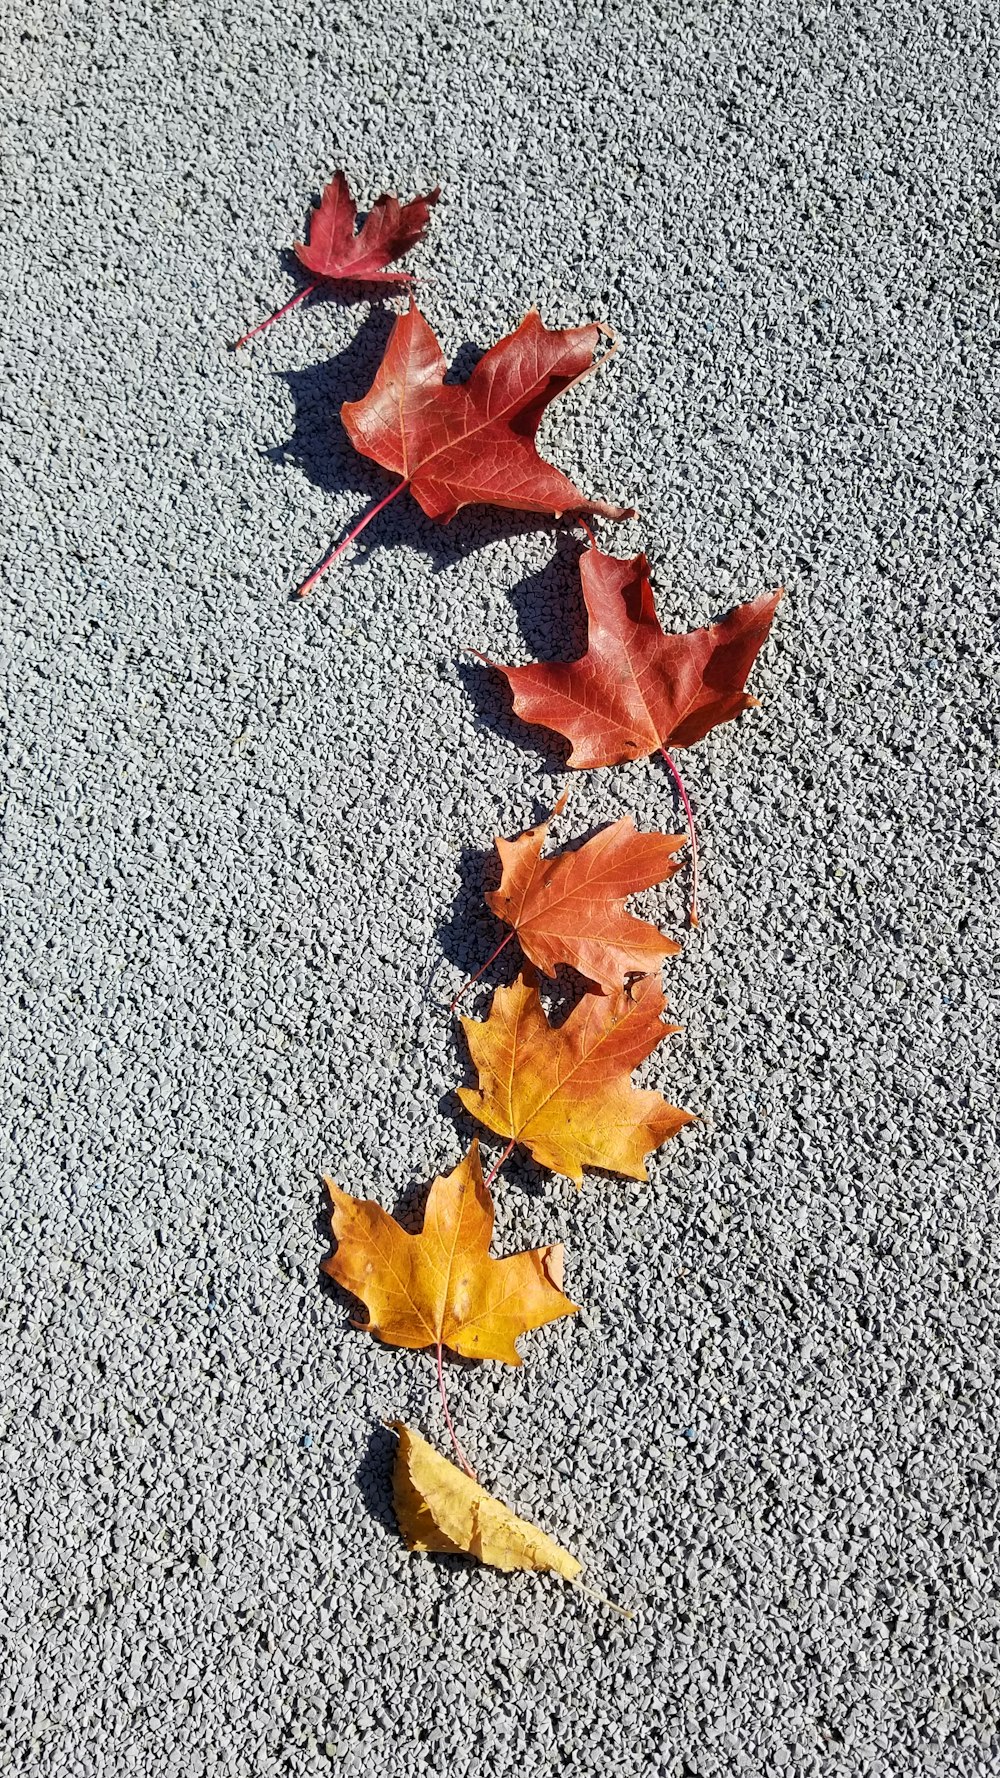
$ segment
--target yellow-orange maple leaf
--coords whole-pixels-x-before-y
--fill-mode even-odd
[[[472,1114],[498,1134],[527,1146],[538,1163],[581,1184],[584,1167],[605,1169],[642,1181],[648,1177],[643,1158],[693,1119],[689,1113],[668,1104],[658,1092],[633,1088],[629,1074],[664,1038],[680,1028],[663,1024],[664,996],[654,977],[644,977],[630,994],[584,994],[560,1028],[550,1027],[533,981],[524,974],[511,986],[496,989],[487,1020],[462,1019],[480,1088],[460,1088],[459,1097]]]
[[[525,955],[548,976],[554,976],[558,963],[567,963],[610,994],[622,988],[624,977],[656,972],[665,956],[677,954],[682,947],[651,924],[624,911],[624,897],[668,879],[682,867],[672,856],[685,844],[685,835],[639,834],[628,816],[594,835],[577,849],[542,858],[549,823],[548,819],[510,841],[498,836],[495,843],[504,871],[498,888],[484,897],[492,911],[515,931]],[[563,796],[553,812],[559,815],[566,801]]]
[[[409,1234],[375,1202],[357,1200],[326,1179],[332,1203],[332,1230],[337,1242],[336,1252],[323,1262],[323,1269],[368,1308],[368,1329],[387,1343],[409,1348],[443,1347],[468,1358],[490,1358],[518,1366],[522,1361],[514,1341],[525,1332],[577,1310],[562,1291],[563,1247],[559,1243],[496,1260],[488,1254],[493,1230],[493,1201],[483,1179],[477,1141],[473,1142],[466,1156],[450,1175],[436,1178],[429,1191],[421,1233]]]

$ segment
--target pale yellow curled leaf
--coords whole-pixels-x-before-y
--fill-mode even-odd
[[[581,1571],[581,1563],[533,1524],[520,1518],[439,1453],[427,1441],[397,1420],[392,1424],[400,1439],[393,1474],[394,1505],[400,1530],[409,1550],[470,1555],[489,1565],[508,1572],[516,1570],[552,1571],[573,1582]]]

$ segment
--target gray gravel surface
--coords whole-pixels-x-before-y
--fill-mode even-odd
[[[3,311],[7,1019],[0,1372],[5,1504],[0,1771],[66,1777],[355,1773],[984,1774],[997,1772],[995,993],[995,527],[986,351],[996,327],[995,125],[988,120],[992,9],[969,6],[588,6],[531,5],[77,4],[24,0],[6,11]],[[321,181],[343,165],[361,197],[444,188],[418,268],[426,311],[463,371],[535,301],[550,324],[605,318],[621,332],[620,357],[545,418],[545,448],[588,491],[642,510],[603,541],[650,552],[663,620],[682,628],[784,581],[789,591],[753,684],[763,707],[685,757],[705,847],[704,925],[667,974],[683,1032],[643,1072],[703,1119],[656,1160],[648,1187],[594,1177],[582,1192],[516,1159],[498,1187],[498,1251],[562,1236],[580,1316],[529,1337],[524,1368],[449,1366],[453,1411],[485,1482],[583,1556],[591,1583],[636,1611],[630,1626],[556,1582],[405,1554],[391,1520],[386,1416],[402,1415],[443,1444],[430,1356],[384,1349],[347,1326],[345,1301],[319,1281],[322,1169],[353,1191],[410,1207],[472,1134],[451,1093],[468,1068],[444,1005],[496,938],[481,901],[491,839],[544,813],[564,783],[563,753],[512,720],[503,687],[460,649],[517,661],[573,652],[581,634],[574,534],[475,510],[443,529],[400,500],[305,607],[289,590],[387,479],[346,445],[336,407],[368,386],[398,301],[312,304],[235,358],[223,344],[294,290],[283,253]],[[575,777],[563,838],[630,811],[645,828],[677,822],[664,770],[646,762]],[[682,880],[643,903],[681,933]]]

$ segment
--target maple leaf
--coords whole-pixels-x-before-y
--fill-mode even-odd
[[[538,454],[534,437],[547,404],[596,368],[594,356],[602,335],[614,339],[603,323],[565,329],[547,329],[533,308],[515,331],[487,351],[464,384],[445,383],[447,365],[436,336],[411,297],[408,311],[397,319],[371,389],[359,400],[342,404],[341,417],[355,449],[403,479],[371,510],[298,589],[303,596],[343,550],[390,501],[409,488],[428,517],[446,521],[469,503],[486,503],[513,510],[548,514],[595,513],[615,520],[630,516],[630,510],[587,498],[565,475]]]
[[[561,796],[549,818],[509,841],[497,835],[495,842],[503,869],[499,888],[484,895],[488,906],[511,929],[477,973],[468,979],[451,1004],[450,1011],[516,935],[527,958],[551,978],[560,964],[568,964],[609,994],[621,988],[625,977],[656,972],[665,956],[679,954],[681,946],[652,925],[625,912],[624,898],[673,877],[683,866],[672,855],[685,844],[685,835],[639,834],[628,816],[591,837],[581,847],[543,858],[542,853],[552,819],[563,811],[568,796]]]
[[[625,912],[624,898],[668,879],[682,868],[672,855],[685,844],[685,835],[639,834],[631,818],[625,817],[591,837],[577,849],[542,858],[551,817],[510,841],[498,836],[495,843],[504,870],[498,888],[484,896],[489,908],[514,931],[527,958],[552,978],[559,964],[569,964],[609,994],[621,989],[625,977],[656,972],[665,956],[679,953],[681,946],[650,923]],[[560,813],[566,801],[562,797],[552,814]]]
[[[390,1422],[400,1438],[393,1473],[393,1498],[400,1531],[409,1550],[474,1555],[478,1560],[505,1571],[524,1570],[556,1572],[573,1583],[581,1571],[581,1563],[533,1524],[518,1517],[400,1421]]]
[[[438,188],[401,206],[395,195],[384,194],[377,199],[356,234],[357,209],[343,172],[339,170],[323,190],[319,206],[309,212],[309,243],[294,242],[293,250],[301,265],[312,274],[312,281],[267,319],[244,334],[232,347],[236,350],[325,284],[348,281],[400,284],[412,282],[412,273],[383,269],[422,239],[429,221],[430,209],[441,195]]]
[[[512,667],[489,662],[506,676],[514,694],[514,710],[523,720],[555,730],[573,743],[568,763],[581,769],[621,764],[670,747],[691,747],[711,730],[759,702],[743,690],[751,667],[769,632],[782,589],[737,607],[720,623],[681,634],[665,634],[656,616],[646,556],[624,559],[608,556],[592,545],[580,558],[582,589],[588,616],[588,652],[577,661]]]
[[[559,732],[571,742],[569,766],[587,768],[619,764],[660,750],[677,783],[691,834],[693,878],[692,923],[697,924],[697,870],[693,815],[685,786],[667,749],[691,747],[713,729],[759,702],[743,690],[751,667],[768,634],[783,589],[736,607],[722,622],[682,634],[666,634],[657,620],[646,555],[623,559],[604,555],[593,542],[581,557],[581,582],[588,618],[588,650],[579,660],[513,667],[481,659],[504,674],[512,690],[514,712],[525,721]]]
[[[332,1230],[338,1245],[333,1256],[323,1261],[323,1269],[368,1308],[368,1330],[387,1343],[408,1348],[444,1347],[468,1358],[489,1358],[517,1366],[522,1361],[514,1341],[523,1333],[577,1310],[562,1291],[563,1245],[546,1246],[497,1260],[488,1254],[493,1230],[493,1202],[482,1175],[477,1141],[450,1175],[436,1178],[428,1195],[421,1233],[409,1234],[375,1202],[357,1200],[326,1179],[332,1205]]]
[[[294,251],[301,264],[319,280],[352,280],[395,283],[412,281],[411,273],[383,269],[422,239],[428,225],[431,207],[439,201],[440,187],[401,206],[395,195],[384,194],[375,201],[360,230],[355,234],[357,211],[343,172],[336,173],[323,192],[320,205],[309,214],[309,244],[294,243]]]
[[[691,1114],[668,1104],[658,1092],[633,1088],[629,1074],[667,1036],[680,1029],[661,1022],[665,1001],[660,985],[649,975],[635,984],[632,993],[585,994],[559,1028],[550,1027],[533,980],[525,973],[511,986],[496,989],[486,1021],[464,1018],[462,1022],[480,1087],[458,1089],[465,1108],[495,1133],[527,1146],[537,1163],[582,1184],[584,1167],[605,1169],[642,1181],[648,1177],[643,1158],[692,1120]]]

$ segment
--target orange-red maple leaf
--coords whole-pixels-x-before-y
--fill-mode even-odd
[[[411,297],[409,311],[397,319],[372,386],[362,399],[342,404],[341,417],[356,450],[402,478],[331,553],[299,590],[304,595],[332,562],[384,507],[407,487],[430,518],[447,521],[467,504],[486,503],[513,510],[547,514],[588,513],[619,520],[631,510],[586,497],[562,472],[539,456],[535,441],[539,421],[550,402],[595,368],[594,357],[602,336],[613,337],[602,323],[564,329],[547,329],[533,308],[515,331],[487,351],[464,384],[445,383],[447,365],[436,336]]]
[[[646,556],[616,559],[591,546],[581,557],[581,578],[589,625],[587,653],[575,662],[498,667],[512,687],[516,715],[564,735],[573,744],[568,763],[579,768],[607,766],[642,757],[660,749],[692,746],[716,726],[732,719],[759,701],[744,691],[747,675],[769,631],[782,589],[737,607],[720,623],[681,634],[665,634],[656,616]]]
[[[554,976],[558,964],[569,964],[609,994],[620,990],[626,977],[656,972],[665,956],[678,953],[681,947],[650,923],[625,912],[624,898],[671,878],[682,866],[673,856],[685,843],[685,835],[639,834],[629,816],[595,834],[577,849],[542,857],[550,819],[510,840],[495,838],[504,873],[497,889],[486,894],[487,904],[515,933],[526,956],[548,976]],[[566,800],[562,797],[553,813],[559,814]]]

